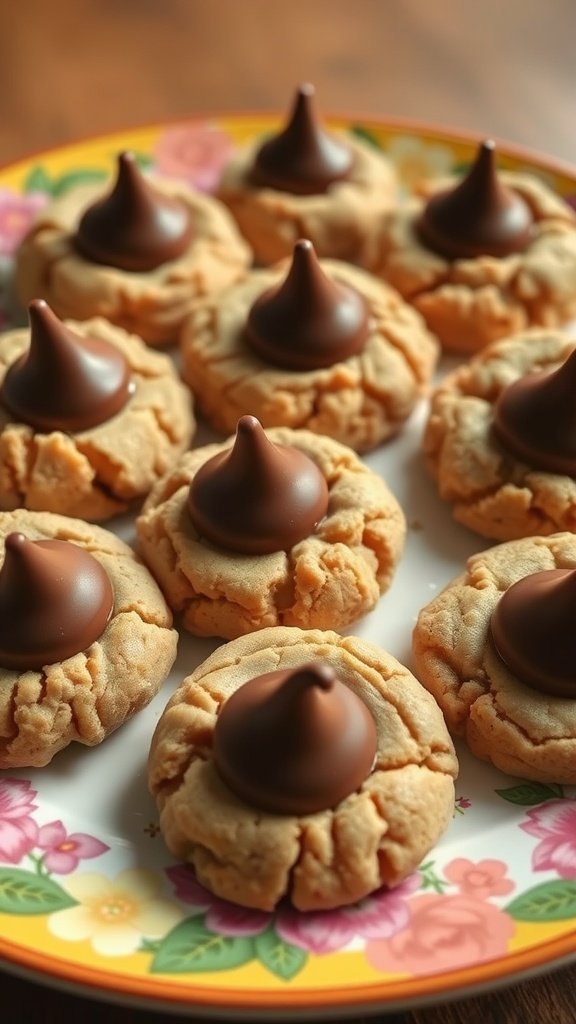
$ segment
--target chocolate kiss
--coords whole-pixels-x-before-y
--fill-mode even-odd
[[[60,430],[76,432],[88,429],[110,419],[123,408],[134,390],[128,365],[122,354],[113,346],[104,341],[80,336],[67,328],[54,314],[43,300],[35,300],[29,305],[30,345],[26,353],[14,362],[6,373],[1,392],[2,401],[13,416],[40,431]]]
[[[498,177],[495,165],[493,141],[485,141],[480,145],[475,161],[467,175],[454,189],[441,192],[430,198],[416,226],[417,232],[426,247],[450,259],[489,255],[500,257],[525,250],[531,240],[533,220],[531,210],[519,194],[503,184]]]
[[[250,805],[272,813],[303,815],[331,809],[360,787],[371,771],[376,757],[377,739],[375,722],[367,707],[357,694],[338,679],[330,666],[320,663],[309,663],[295,670],[271,672],[248,681],[230,696],[221,707],[215,727],[213,752],[216,766],[221,776],[235,794]]]
[[[130,153],[121,153],[118,159],[118,175],[112,190],[84,212],[74,237],[74,243],[79,252],[90,261],[115,267],[126,271],[146,272],[179,257],[188,247],[193,231],[190,215],[183,203],[156,191],[145,180],[139,170],[134,155]]]
[[[188,498],[188,508],[191,519],[198,533],[216,545],[239,553],[260,554],[286,550],[312,533],[326,512],[328,504],[328,489],[325,478],[314,462],[303,453],[292,447],[275,445],[267,437],[259,421],[254,416],[243,416],[238,422],[235,442],[232,448],[208,460],[197,472],[191,483]]]
[[[113,609],[114,595],[110,581],[103,567],[91,554],[72,543],[58,540],[32,541],[20,533],[12,533],[6,537],[4,562],[0,571],[0,665],[8,669],[40,670],[47,665],[62,661],[86,649],[102,635]]]
[[[295,244],[292,262],[286,278],[277,286],[267,290],[253,303],[247,318],[247,339],[252,348],[268,363],[295,370],[306,370],[330,366],[355,354],[362,349],[369,332],[369,317],[365,301],[359,293],[330,279],[320,267],[311,241],[301,240]]]
[[[533,466],[551,472],[576,476],[576,349],[556,371],[532,373],[511,384],[502,391],[494,406],[493,425],[497,438],[513,455]]]
[[[347,146],[323,130],[316,111],[314,86],[305,83],[297,90],[293,107],[288,122],[282,131],[264,143],[257,152],[251,174],[252,180],[256,185],[302,195],[323,193],[334,183],[348,177],[353,161],[352,153]]]
[[[576,698],[576,569],[559,569],[541,571],[527,576],[515,583],[502,595],[491,617],[491,629],[493,641],[499,655],[514,675],[522,682],[539,691],[556,696]]]

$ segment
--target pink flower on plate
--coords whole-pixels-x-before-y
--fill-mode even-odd
[[[153,155],[155,168],[160,174],[185,180],[201,191],[207,192],[213,190],[217,184],[224,166],[229,159],[233,150],[232,141],[223,130],[207,122],[175,124],[163,131],[156,143]]]
[[[228,936],[249,936],[258,934],[265,930],[271,920],[271,914],[265,912],[242,907],[216,896],[203,887],[197,880],[191,868],[184,865],[177,865],[166,869],[166,873],[174,885],[175,896],[183,902],[193,905],[199,913],[206,911],[205,922],[207,928],[217,933]]]
[[[30,226],[37,212],[46,204],[48,197],[43,193],[30,193],[26,195],[18,195],[6,189],[0,189],[0,254],[9,255],[13,253]]]
[[[99,856],[108,850],[109,846],[92,836],[82,833],[76,833],[68,834],[61,820],[57,820],[43,826],[39,830],[36,845],[45,852],[43,859],[43,865],[48,871],[59,874],[68,874],[74,871],[81,860]]]
[[[455,969],[501,957],[507,951],[509,943],[515,931],[515,924],[503,911],[489,903],[460,894],[451,896],[435,894],[417,895],[409,904],[410,921],[407,927],[390,938],[368,941],[364,952],[370,965],[381,971],[428,975]]]
[[[38,807],[32,802],[37,794],[28,781],[13,779],[5,779],[0,782],[0,859],[16,865],[36,844],[38,835],[38,826],[30,814]]]
[[[194,906],[199,914],[205,911],[205,924],[211,930],[223,935],[257,935],[273,923],[277,934],[288,943],[319,955],[343,948],[356,936],[367,938],[386,938],[407,925],[409,917],[406,898],[420,885],[419,875],[413,875],[393,890],[382,889],[354,906],[333,911],[313,912],[301,912],[286,904],[281,904],[273,914],[241,907],[213,895],[197,881],[192,870],[183,864],[165,870],[175,887],[175,894],[180,900]]]
[[[532,857],[532,866],[535,871],[553,870],[562,878],[576,878],[576,800],[564,799],[548,802],[527,811],[528,820],[519,826],[523,831],[541,840],[534,850]]]
[[[462,894],[484,900],[492,896],[501,896],[510,893],[515,887],[515,883],[505,876],[508,868],[505,862],[498,860],[487,859],[475,862],[462,858],[455,858],[444,869],[444,876],[450,881],[456,885]]]
[[[329,953],[344,947],[357,936],[369,939],[387,939],[407,926],[409,915],[407,897],[419,887],[420,879],[416,873],[393,889],[383,888],[356,904],[336,910],[311,912],[299,912],[288,906],[280,906],[276,919],[276,931],[286,942],[319,955]]]

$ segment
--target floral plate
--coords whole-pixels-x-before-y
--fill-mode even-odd
[[[525,782],[505,776],[461,750],[456,812],[448,832],[416,873],[394,891],[381,890],[355,906],[338,911],[304,914],[283,905],[273,914],[244,910],[209,894],[186,867],[175,863],[162,844],[154,806],[146,791],[146,754],[152,730],[174,685],[214,648],[214,644],[182,636],[177,666],[155,702],[97,749],[67,749],[45,770],[0,774],[0,955],[9,967],[60,984],[153,1008],[253,1019],[280,1009],[284,1018],[332,1016],[404,1007],[457,995],[576,956],[576,789]],[[50,199],[81,181],[105,179],[119,149],[134,149],[144,167],[210,191],[234,146],[273,130],[278,120],[268,116],[239,116],[135,130],[66,147],[0,170],[0,323],[6,328],[18,314],[9,295],[12,254],[35,213]],[[366,458],[372,468],[383,474],[402,503],[410,525],[406,551],[389,594],[354,631],[383,645],[402,661],[409,662],[410,633],[418,611],[461,568],[464,558],[488,545],[454,523],[422,470],[418,449],[425,413],[424,402],[399,438]],[[396,164],[406,191],[422,176],[461,169],[471,158],[474,142],[447,132],[413,125],[335,120],[333,124],[386,151]],[[503,146],[499,154],[503,166],[530,169],[570,201],[576,193],[576,172]],[[130,519],[111,524],[127,540],[134,538]]]

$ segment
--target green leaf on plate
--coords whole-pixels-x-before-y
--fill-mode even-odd
[[[455,175],[464,176],[469,172],[472,165],[470,161],[460,161],[462,162],[455,163],[451,169],[451,173]]]
[[[552,799],[562,798],[564,795],[562,787],[554,784],[545,784],[537,782],[527,782],[505,789],[494,790],[497,795],[511,803],[523,806],[533,806]]]
[[[72,188],[78,185],[92,183],[96,183],[105,180],[107,176],[104,171],[97,169],[77,169],[61,176],[55,180],[52,187],[53,196],[60,196]]]
[[[150,966],[151,973],[183,973],[226,970],[243,965],[254,958],[254,941],[250,938],[239,936],[227,937],[215,933],[207,929],[199,917],[190,917],[179,923],[161,942]]]
[[[25,179],[23,189],[25,193],[39,192],[44,193],[52,193],[53,183],[42,165],[34,165],[29,172]]]
[[[139,152],[134,152],[135,161],[139,168],[143,171],[147,171],[152,167],[153,163],[152,157],[148,154],[146,154]]]
[[[352,124],[349,129],[350,133],[368,144],[381,151],[382,147],[381,142],[374,132],[360,124]]]
[[[505,909],[509,916],[518,921],[541,922],[560,921],[576,917],[576,880],[553,880],[541,884],[526,891],[514,899]]]
[[[308,954],[304,950],[287,943],[279,937],[271,925],[267,930],[254,937],[254,943],[256,956],[264,966],[273,974],[283,980],[287,981],[294,977],[304,966],[308,958]]]
[[[23,915],[46,914],[73,906],[77,903],[64,889],[49,877],[15,868],[0,868],[0,912],[16,915]]]

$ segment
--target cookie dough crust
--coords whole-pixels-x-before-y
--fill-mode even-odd
[[[391,163],[375,148],[347,135],[344,141],[354,155],[354,166],[350,177],[345,181],[334,183],[325,193],[316,195],[296,195],[269,188],[256,187],[250,183],[250,173],[260,141],[238,152],[224,171],[217,195],[231,211],[243,235],[250,243],[257,263],[268,265],[290,255],[297,240],[303,237],[312,241],[319,256],[364,263],[370,259],[374,219],[388,211],[394,203],[397,189],[396,175]]]
[[[182,256],[149,272],[130,272],[90,262],[75,250],[72,239],[82,212],[104,193],[101,185],[84,185],[74,188],[42,210],[18,250],[16,262],[16,286],[19,299],[24,304],[38,297],[44,298],[59,317],[81,320],[101,316],[143,339],[151,345],[164,345],[175,341],[180,327],[196,298],[222,289],[243,276],[251,261],[251,253],[225,208],[211,197],[195,193],[182,184],[154,180],[154,188],[182,200],[192,213],[195,229],[192,241]]]
[[[415,869],[446,827],[452,815],[457,764],[452,744],[437,705],[406,668],[377,646],[355,637],[342,637],[333,632],[278,627],[247,636],[221,647],[186,679],[170,701],[155,731],[149,761],[149,783],[161,812],[161,827],[170,852],[193,865],[200,881],[223,898],[268,911],[285,895],[301,910],[325,909],[355,902],[383,884],[394,885]],[[269,671],[295,667],[315,657],[329,662],[345,684],[356,690],[372,711],[377,724],[378,748],[376,764],[364,784],[334,809],[303,817],[273,815],[255,810],[235,796],[220,779],[211,757],[212,738],[218,710],[224,700],[250,678]]]
[[[115,600],[112,616],[102,636],[86,650],[57,664],[46,666],[42,672],[0,669],[0,768],[41,767],[49,763],[56,753],[74,741],[91,747],[98,744],[153,698],[168,674],[176,656],[177,634],[172,627],[172,616],[157,585],[131,549],[110,532],[64,516],[20,510],[10,513],[0,512],[0,540],[2,561],[4,556],[4,538],[16,530],[33,540],[55,539],[71,541],[91,553],[104,567],[112,582]]]
[[[526,686],[508,670],[495,651],[489,635],[490,617],[501,595],[514,583],[528,574],[549,569],[576,568],[576,535],[564,532],[544,538],[525,538],[498,545],[469,559],[464,573],[451,582],[420,614],[414,631],[413,644],[414,672],[441,705],[450,731],[465,737],[473,753],[511,775],[537,781],[576,785],[576,700],[550,696]]]
[[[135,392],[123,409],[109,420],[92,428],[74,434],[57,431],[38,433],[30,426],[13,422],[10,413],[0,404],[0,509],[5,511],[22,507],[59,513],[94,521],[103,520],[127,509],[131,503],[147,494],[152,486],[171,466],[190,443],[195,427],[190,396],[167,356],[150,351],[139,339],[99,318],[81,323],[68,321],[67,325],[78,334],[107,341],[121,351],[127,360],[136,386]],[[0,338],[0,387],[8,367],[29,347],[29,331],[21,329],[5,333]]]
[[[447,349],[470,354],[478,351],[493,341],[534,325],[555,327],[567,322],[576,312],[576,218],[568,205],[534,177],[517,173],[502,173],[502,179],[522,196],[531,208],[534,218],[534,238],[525,252],[500,258],[486,256],[450,261],[426,249],[417,237],[413,226],[430,194],[454,184],[454,180],[435,181],[421,185],[420,194],[384,219],[379,227],[378,255],[367,269],[387,280],[422,314],[428,325]]]
[[[576,481],[569,476],[538,470],[520,461],[498,442],[492,431],[493,407],[498,396],[507,385],[528,373],[541,370],[553,372],[574,349],[576,342],[558,331],[533,328],[516,336],[491,345],[467,364],[448,375],[433,394],[429,419],[424,434],[424,451],[428,466],[437,483],[441,497],[452,504],[455,519],[484,536],[502,540],[576,530]]]
[[[351,450],[329,439],[306,432],[279,428],[266,432],[274,443],[296,447],[310,457],[324,473],[329,489],[329,510],[314,534],[295,545],[291,550],[256,556],[232,554],[205,542],[193,529],[186,506],[189,484],[201,465],[213,456],[230,448],[233,439],[186,453],[172,472],[153,489],[136,524],[141,553],[161,586],[172,609],[182,613],[182,625],[196,635],[233,637],[269,626],[294,625],[304,628],[344,628],[374,607],[380,595],[389,587],[405,541],[405,521],[401,508],[382,479],[367,468]]]
[[[428,385],[438,358],[439,345],[420,317],[390,287],[358,269],[337,261],[323,260],[322,267],[329,276],[357,290],[367,301],[373,325],[362,352],[330,367],[309,371],[291,371],[270,366],[252,351],[244,339],[245,322],[251,305],[262,292],[280,282],[287,267],[252,272],[246,280],[228,290],[224,295],[199,302],[183,328],[181,339],[183,374],[208,420],[219,430],[232,433],[240,416],[249,413],[257,416],[265,427],[282,426],[306,429],[329,436],[359,451],[367,451],[399,431]]]

